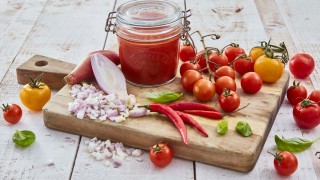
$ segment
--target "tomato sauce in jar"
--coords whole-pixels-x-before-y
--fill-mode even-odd
[[[159,86],[171,82],[176,76],[178,65],[179,40],[182,30],[182,12],[176,4],[168,1],[130,1],[118,7],[117,12],[115,29],[118,39],[120,61],[122,70],[128,82],[132,84],[145,87],[154,86]]]

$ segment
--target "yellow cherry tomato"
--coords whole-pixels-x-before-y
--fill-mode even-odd
[[[42,110],[43,106],[50,100],[51,95],[51,91],[49,87],[45,84],[42,82],[32,82],[30,83],[25,85],[20,91],[20,99],[23,105],[29,109],[34,111],[38,111]]]
[[[284,71],[284,66],[281,60],[279,59],[268,58],[265,54],[257,59],[254,65],[254,72],[256,72],[261,78],[263,82],[266,82],[271,83],[275,82],[281,78]]]
[[[256,47],[254,48],[252,48],[249,53],[249,55],[251,58],[254,63],[260,56],[264,55],[264,50],[262,48]]]

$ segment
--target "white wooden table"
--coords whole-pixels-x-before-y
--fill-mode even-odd
[[[315,152],[320,150],[320,143],[314,144],[311,148],[304,152],[296,154],[299,161],[299,168],[292,176],[285,178],[278,176],[273,167],[273,157],[266,152],[275,148],[274,135],[289,137],[301,137],[312,140],[320,137],[320,126],[311,130],[302,130],[297,127],[292,116],[292,109],[286,98],[283,103],[264,147],[255,168],[250,173],[243,173],[208,165],[176,158],[172,162],[169,166],[163,169],[155,168],[148,159],[148,153],[143,154],[143,162],[130,161],[119,168],[106,167],[101,163],[95,160],[86,153],[84,142],[87,138],[52,130],[45,127],[41,112],[33,112],[24,107],[19,100],[19,90],[22,86],[17,84],[15,68],[34,55],[39,54],[71,62],[76,64],[88,53],[102,48],[106,35],[104,31],[105,21],[108,13],[124,1],[115,2],[110,0],[39,0],[35,1],[21,0],[1,0],[0,6],[0,103],[18,103],[23,109],[23,118],[17,125],[10,125],[5,122],[1,113],[0,126],[0,179],[164,179],[260,179],[320,179],[320,160],[314,156]],[[192,30],[200,30],[203,34],[214,33],[220,34],[222,38],[217,41],[208,41],[209,45],[220,48],[231,42],[238,43],[248,51],[259,41],[271,39],[274,43],[285,42],[291,56],[298,52],[307,52],[315,58],[317,67],[309,79],[302,80],[302,84],[306,86],[309,92],[315,89],[320,89],[320,28],[318,14],[320,7],[320,0],[223,0],[208,0],[196,1],[188,0],[187,5],[193,12],[191,23]],[[37,139],[33,145],[24,149],[15,146],[11,139],[15,129],[27,129],[35,132]],[[117,50],[117,45],[115,35],[109,34],[106,45],[107,49]],[[65,142],[66,137],[73,139],[76,143]],[[183,0],[174,0],[182,5]]]

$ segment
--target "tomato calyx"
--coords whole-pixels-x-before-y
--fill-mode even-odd
[[[30,81],[28,84],[33,88],[40,88],[41,86],[45,86],[45,84],[41,83],[41,80],[43,76],[43,73],[41,74],[37,77],[34,79],[30,77],[27,77],[31,80]]]
[[[226,97],[230,96],[232,94],[230,88],[227,90],[225,87],[223,90],[223,96]]]
[[[301,102],[301,107],[305,108],[314,104],[318,104],[317,103],[312,101],[308,99],[303,99]]]
[[[163,146],[160,146],[158,142],[156,145],[157,146],[150,148],[154,150],[154,154],[156,154],[160,152],[165,148],[167,144],[163,144]]]
[[[282,160],[282,155],[277,154],[279,153],[274,154],[268,151],[266,152],[274,156],[275,159],[277,160],[278,164],[281,164]]]
[[[288,51],[284,42],[280,43],[279,46],[274,45],[269,42],[271,42],[271,38],[268,42],[264,41],[260,42],[261,43],[260,46],[253,47],[252,49],[255,48],[261,48],[264,52],[267,57],[273,59],[280,59],[281,61],[284,65],[288,62],[289,58],[289,56]]]
[[[288,87],[291,88],[299,87],[300,83],[301,82],[296,82],[295,79],[292,85],[293,86]]]
[[[4,107],[1,107],[3,111],[4,112],[5,112],[11,108],[11,107],[8,103],[7,105],[3,104],[1,105]]]

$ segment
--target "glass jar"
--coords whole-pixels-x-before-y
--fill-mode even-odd
[[[123,4],[118,7],[116,12],[115,31],[117,35],[119,50],[120,61],[122,70],[127,81],[132,84],[145,87],[158,86],[171,82],[176,76],[178,66],[179,39],[181,35],[183,27],[182,22],[182,12],[178,5],[169,1],[158,0],[156,1],[141,0],[139,1],[131,1]]]

